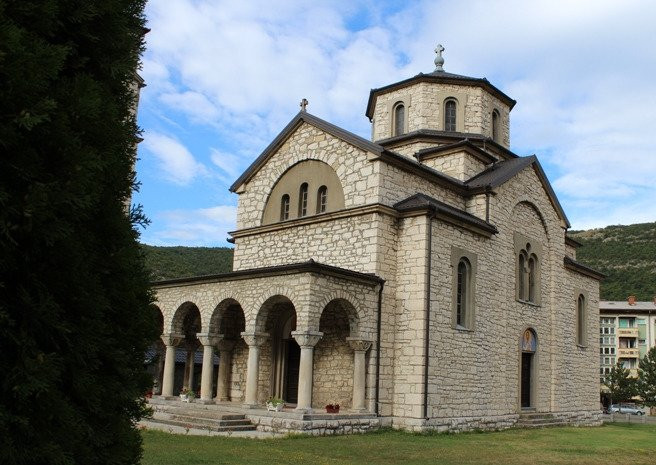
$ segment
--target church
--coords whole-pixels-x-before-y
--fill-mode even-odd
[[[371,123],[370,141],[308,113],[304,99],[300,111],[229,189],[239,196],[236,229],[229,240],[235,244],[232,273],[154,282],[162,332],[160,390],[152,400],[155,406],[175,402],[181,388],[199,389],[198,406],[242,413],[261,430],[300,431],[316,434],[357,432],[385,425],[415,431],[458,431],[508,428],[541,419],[568,424],[599,424],[599,273],[575,261],[578,243],[567,237],[568,220],[536,156],[519,156],[510,150],[510,113],[516,102],[486,79],[448,73],[443,68],[442,46],[437,46],[434,71],[371,90],[365,112]],[[183,376],[175,376],[176,352],[186,348],[188,356]],[[272,398],[284,399],[282,412],[267,412],[266,401]],[[327,404],[340,404],[339,414],[324,413]],[[202,363],[194,376],[196,349]]]

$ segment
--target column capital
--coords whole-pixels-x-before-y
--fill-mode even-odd
[[[179,345],[184,341],[185,337],[185,336],[181,334],[171,333],[167,333],[160,336],[165,346],[174,346],[174,347]]]
[[[369,350],[372,345],[372,341],[363,339],[358,337],[346,337],[347,340],[351,348],[355,351],[360,351],[365,352]]]
[[[254,347],[252,346],[258,347],[262,346],[268,338],[270,334],[262,332],[242,332],[241,335],[244,340],[249,347]]]
[[[218,345],[219,337],[215,335],[211,335],[208,333],[197,333],[196,335],[200,342],[203,346],[214,346]]]
[[[319,341],[322,337],[324,333],[316,331],[292,331],[291,334],[301,348],[313,348]]]

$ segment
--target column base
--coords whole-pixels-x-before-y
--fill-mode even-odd
[[[349,412],[362,414],[367,413],[371,413],[365,408],[361,408],[359,409],[349,409]]]
[[[198,400],[198,403],[206,405],[210,404],[214,404],[214,403],[213,399],[202,399],[202,398]]]
[[[251,404],[243,403],[242,406],[243,408],[248,409],[255,409],[260,408],[262,407],[258,404]]]
[[[215,397],[214,400],[214,402],[218,403],[221,402],[230,402],[230,398],[228,397]]]
[[[298,413],[311,414],[313,413],[313,409],[311,408],[310,408],[297,407],[293,410]]]

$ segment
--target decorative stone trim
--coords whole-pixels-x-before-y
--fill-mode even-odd
[[[357,337],[346,337],[347,341],[352,349],[357,352],[367,352],[371,347],[373,341],[361,339]]]
[[[292,331],[291,334],[301,348],[313,348],[320,340],[324,333],[322,332],[309,331],[305,332],[297,331]]]
[[[249,347],[260,347],[266,342],[269,337],[269,333],[257,332],[242,332],[241,335],[244,340]]]
[[[184,335],[180,334],[173,333],[169,333],[167,334],[163,334],[160,336],[165,346],[172,346],[176,347],[180,345],[184,341],[185,337]]]

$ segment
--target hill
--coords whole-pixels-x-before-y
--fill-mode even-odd
[[[142,244],[146,259],[146,265],[151,271],[152,280],[159,280],[215,274],[228,272],[232,271],[233,249],[224,247],[185,247],[181,246],[167,247],[161,247]]]
[[[609,226],[604,228],[581,231],[569,231],[569,236],[582,243],[583,247],[577,248],[577,260],[607,275],[606,279],[601,284],[600,291],[602,300],[624,300],[630,295],[635,295],[638,300],[651,301],[656,294],[656,223],[645,223],[622,226]]]
[[[569,235],[584,245],[577,250],[577,260],[607,275],[600,288],[602,300],[625,300],[628,295],[634,295],[640,300],[652,300],[656,294],[656,222],[623,226],[609,226],[605,228],[580,231],[570,231]],[[143,245],[146,256],[146,262],[152,273],[153,280],[159,280],[222,273],[232,271],[233,248],[185,247],[159,247]]]

